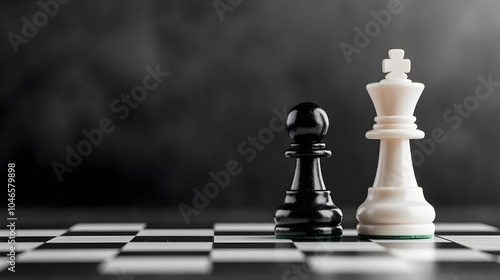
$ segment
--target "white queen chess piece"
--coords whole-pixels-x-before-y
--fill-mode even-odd
[[[380,147],[377,171],[373,186],[368,189],[368,195],[365,201],[359,206],[356,215],[358,222],[357,229],[359,237],[371,237],[402,239],[431,238],[436,228],[433,223],[435,216],[434,208],[425,200],[422,188],[418,186],[413,169],[409,139],[420,139],[425,136],[424,132],[418,129],[415,123],[414,110],[424,87],[423,83],[415,83],[408,79],[406,74],[410,71],[410,60],[404,58],[404,50],[392,48],[389,52],[389,59],[384,59],[382,65],[382,72],[388,73],[382,81],[368,84],[366,88],[375,107],[377,115],[373,129],[366,133],[367,139],[380,139]]]

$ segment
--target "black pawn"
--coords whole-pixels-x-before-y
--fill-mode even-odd
[[[293,182],[290,190],[286,192],[285,201],[276,211],[274,220],[276,224],[275,231],[276,238],[308,239],[331,238],[339,238],[342,234],[342,211],[336,207],[331,198],[330,191],[326,190],[321,173],[320,158],[331,156],[331,151],[325,149],[326,145],[320,142],[325,136],[328,130],[329,122],[326,112],[314,103],[302,103],[292,108],[287,119],[287,127],[289,135],[295,141],[285,153],[287,157],[296,158],[296,167]]]

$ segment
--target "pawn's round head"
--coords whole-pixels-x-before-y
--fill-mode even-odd
[[[326,135],[329,125],[329,120],[326,112],[317,105],[313,103],[306,102],[294,106],[288,115],[287,122],[287,127],[289,135],[296,143],[303,142],[320,142]]]

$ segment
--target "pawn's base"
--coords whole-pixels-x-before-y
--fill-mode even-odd
[[[341,238],[343,230],[341,226],[317,226],[301,227],[297,227],[275,226],[275,234],[276,238],[283,239],[336,239]]]

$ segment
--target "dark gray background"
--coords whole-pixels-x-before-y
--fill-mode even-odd
[[[324,179],[338,206],[353,210],[363,201],[375,175],[379,142],[365,139],[364,133],[372,128],[375,111],[365,89],[366,83],[382,80],[381,63],[390,48],[403,48],[413,63],[409,79],[424,83],[426,87],[415,112],[418,126],[430,136],[432,129],[442,128],[448,137],[414,170],[426,197],[438,209],[486,209],[497,206],[500,196],[500,86],[454,130],[443,117],[444,113],[474,94],[480,76],[500,82],[500,1],[401,1],[402,12],[393,15],[390,22],[348,63],[339,46],[343,42],[354,45],[355,27],[363,28],[374,19],[370,12],[387,9],[387,1],[244,1],[219,17],[212,1],[73,1],[60,7],[59,12],[15,53],[7,36],[10,31],[21,35],[22,17],[30,19],[40,8],[36,1],[1,1],[1,64],[0,83],[1,109],[1,163],[16,162],[18,207],[35,211],[52,207],[94,209],[101,207],[157,207],[168,209],[179,219],[178,204],[192,204],[193,188],[201,189],[210,181],[209,172],[223,170],[230,159],[240,161],[242,169],[199,216],[192,219],[204,220],[212,210],[230,211],[262,211],[271,215],[282,199],[292,180],[294,163],[282,154],[292,141],[284,131],[275,134],[273,139],[250,163],[238,151],[238,145],[265,128],[273,117],[273,108],[280,110],[304,101],[316,102],[329,114],[331,127],[325,141],[333,156],[322,161]],[[84,137],[80,131],[97,128],[102,118],[111,118],[116,128],[60,183],[50,166],[55,161],[63,163],[67,145],[75,147]],[[110,109],[110,104],[123,93],[129,93],[147,74],[145,67],[158,65],[170,74],[123,122]],[[480,210],[477,215],[496,217],[498,212]]]

